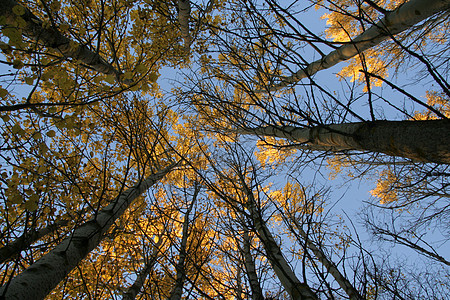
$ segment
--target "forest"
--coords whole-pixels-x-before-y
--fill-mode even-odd
[[[450,75],[450,0],[0,0],[0,299],[233,299],[237,300],[372,299],[450,299]]]

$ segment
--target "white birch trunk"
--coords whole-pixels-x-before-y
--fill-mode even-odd
[[[25,14],[19,17],[25,20],[26,26],[22,30],[23,34],[33,40],[41,42],[45,46],[59,51],[63,56],[72,58],[80,61],[97,71],[104,74],[113,75],[118,79],[119,79],[120,72],[117,70],[97,53],[89,49],[85,46],[75,42],[66,37],[54,28],[44,28],[41,20],[34,16],[32,12],[24,7]],[[16,6],[22,6],[14,0],[0,0],[0,16],[6,17],[7,23],[13,24],[17,16],[15,15],[12,9]]]
[[[250,248],[250,238],[247,229],[244,229],[243,240],[243,250],[242,248],[243,253],[245,270],[248,277],[249,282],[252,293],[252,300],[264,300],[262,289],[261,289],[256,270],[255,263],[252,256]]]
[[[187,53],[188,52],[189,52],[191,42],[191,38],[189,28],[189,21],[191,9],[190,4],[190,0],[178,0],[178,19],[180,27],[181,33],[181,35],[184,41],[184,45]]]
[[[302,228],[294,218],[290,218],[296,226],[296,229],[293,228],[301,237],[308,247],[314,254],[320,262],[323,265],[349,297],[350,300],[362,300],[363,298],[357,290],[339,270],[335,264],[331,261],[328,258],[323,251],[319,248],[309,239],[307,235]]]
[[[70,220],[64,219],[58,221],[43,228],[39,230],[34,230],[30,232],[24,234],[12,242],[0,248],[0,264],[6,261],[11,259],[21,252],[27,249],[27,248],[38,240],[54,232],[58,229],[68,224]]]
[[[38,230],[34,230],[23,235],[18,238],[10,243],[0,248],[0,263],[11,259],[22,251],[26,250],[33,244],[37,241],[46,236],[53,233],[60,228],[69,224],[69,220],[70,216],[66,216],[66,219],[62,219],[54,223],[50,224],[43,228]],[[83,214],[88,210],[84,209],[77,214],[81,215]]]
[[[255,200],[252,192],[245,183],[244,178],[240,177],[242,185],[243,183],[244,190],[248,198],[248,202],[247,207],[249,210],[253,223],[266,252],[268,260],[270,261],[275,273],[283,286],[293,300],[318,300],[317,296],[312,291],[306,283],[302,283],[295,274],[284,257],[280,248],[273,237],[256,207],[256,200]]]
[[[323,151],[341,151],[346,150],[367,151],[402,157],[424,162],[432,162],[446,164],[450,164],[450,120],[426,120],[424,121],[382,121],[335,124],[321,126],[310,128],[300,128],[289,126],[270,126],[235,130],[237,133],[284,138],[299,143],[301,148],[307,147],[312,150]]]
[[[189,224],[190,220],[189,216],[197,197],[198,193],[200,189],[197,184],[194,191],[193,200],[190,204],[186,212],[183,223],[182,232],[182,238],[180,246],[179,257],[177,264],[175,267],[176,271],[176,278],[175,285],[171,293],[170,300],[181,300],[182,293],[185,280],[186,276],[185,263],[187,255],[186,251],[188,238],[189,234]]]
[[[303,79],[313,75],[317,72],[331,67],[341,62],[349,59],[364,51],[401,32],[439,12],[448,10],[450,7],[450,0],[411,0],[401,5],[396,9],[389,13],[376,24],[372,26],[355,38],[350,42],[343,45],[322,58],[310,64],[305,68],[288,77],[281,78],[281,82],[269,88],[272,91],[276,91],[287,86],[295,83]]]
[[[143,181],[121,193],[114,201],[104,208],[92,219],[86,222],[74,230],[72,234],[52,250],[21,273],[15,277],[7,284],[0,288],[0,294],[7,300],[27,300],[44,299],[47,295],[53,289],[69,274],[72,269],[76,267],[87,254],[99,245],[105,234],[114,222],[123,214],[133,201],[172,170],[176,164],[171,165],[149,176]]]

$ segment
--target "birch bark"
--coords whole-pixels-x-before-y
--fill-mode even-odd
[[[380,121],[352,123],[334,124],[308,128],[300,128],[289,126],[271,126],[252,128],[238,129],[237,132],[243,134],[251,134],[261,136],[269,136],[287,139],[294,142],[298,142],[303,149],[306,147],[312,150],[323,151],[339,151],[348,150],[367,151],[386,154],[392,156],[398,156],[424,162],[431,162],[445,164],[450,164],[450,120],[398,121]]]
[[[29,10],[22,6],[25,12],[24,14],[20,16],[25,22],[25,27],[21,28],[23,34],[33,40],[41,42],[45,46],[59,51],[63,56],[72,58],[80,61],[99,72],[108,75],[114,75],[118,80],[121,73],[117,70],[97,53],[91,50],[87,47],[71,40],[63,35],[56,28],[45,28],[42,21],[38,18]],[[14,0],[0,0],[0,5],[2,8],[0,11],[0,15],[6,18],[8,24],[13,24],[18,16],[13,11],[13,7],[21,5]]]
[[[290,218],[291,221],[293,221],[296,227],[294,230],[299,234],[303,242],[306,242],[307,247],[311,250],[320,262],[323,265],[349,297],[350,300],[359,300],[364,299],[357,290],[339,270],[335,264],[331,261],[328,258],[323,251],[312,242],[302,228],[294,218]]]
[[[12,299],[19,300],[27,300],[44,299],[58,284],[62,280],[69,274],[71,270],[77,266],[81,260],[101,242],[105,234],[111,226],[126,210],[132,202],[153,185],[161,179],[177,165],[175,163],[149,176],[141,182],[121,193],[114,201],[104,208],[92,219],[83,224],[74,230],[72,234],[52,250],[21,273],[15,277],[7,284],[0,288],[0,295],[6,300]]]
[[[189,223],[190,219],[189,216],[191,212],[197,196],[200,189],[199,185],[195,185],[193,200],[190,204],[185,215],[183,223],[182,232],[182,238],[180,246],[179,257],[177,264],[175,267],[176,271],[176,278],[175,285],[171,293],[170,300],[181,300],[182,293],[186,275],[185,263],[187,255],[187,244],[189,233]]]
[[[191,9],[190,4],[190,0],[178,0],[178,11],[179,9],[178,17],[179,25],[180,23],[181,34],[184,41],[184,45],[187,53],[188,52],[189,52],[191,42],[191,38],[189,30],[189,21]]]
[[[281,250],[266,225],[260,213],[256,207],[256,201],[252,192],[246,184],[243,177],[239,177],[244,188],[244,192],[248,198],[248,202],[247,207],[251,216],[253,223],[266,252],[268,260],[270,261],[275,273],[283,286],[292,298],[294,300],[311,300],[309,299],[318,300],[317,296],[312,291],[309,286],[305,283],[300,282],[284,257]]]
[[[372,26],[355,38],[350,42],[345,44],[318,60],[311,63],[307,66],[290,76],[281,78],[281,82],[269,88],[272,91],[276,91],[289,85],[294,84],[303,79],[313,75],[319,71],[329,68],[358,54],[378,44],[392,36],[397,34],[426,19],[439,12],[448,10],[450,7],[450,0],[411,0],[403,4],[393,11],[389,13],[376,24]]]
[[[124,294],[122,300],[134,300],[144,285],[147,277],[152,270],[156,262],[158,256],[159,248],[162,244],[163,239],[160,236],[158,242],[154,245],[154,249],[141,272],[138,274],[132,286],[130,286]]]
[[[244,229],[243,238],[243,246],[242,250],[244,259],[244,264],[247,275],[252,293],[252,300],[264,300],[262,289],[261,289],[256,270],[255,263],[252,256],[250,248],[250,238],[247,229]]]

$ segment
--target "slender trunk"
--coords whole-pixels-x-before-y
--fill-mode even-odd
[[[2,8],[0,11],[0,16],[5,17],[8,24],[15,24],[17,16],[13,11],[13,7],[23,7],[24,14],[20,16],[25,22],[24,27],[21,27],[22,33],[30,39],[41,42],[45,46],[57,50],[63,55],[82,62],[98,72],[109,75],[110,74],[119,79],[120,72],[117,70],[97,53],[91,50],[87,47],[69,39],[62,34],[55,28],[43,26],[43,22],[39,19],[29,10],[22,6],[14,0],[0,0],[0,4]]]
[[[247,207],[251,216],[254,226],[263,245],[268,258],[278,278],[285,289],[289,294],[293,300],[305,300],[312,299],[316,300],[318,299],[307,284],[300,281],[295,274],[284,257],[281,250],[266,225],[260,213],[256,207],[256,200],[255,200],[252,192],[246,184],[242,176],[240,179],[248,199]]]
[[[54,232],[58,229],[68,224],[70,220],[62,219],[43,228],[39,230],[34,230],[30,232],[25,233],[17,239],[1,248],[0,249],[0,263],[2,263],[13,258],[22,251],[26,250],[31,245],[40,239]]]
[[[57,230],[64,226],[68,225],[70,221],[69,219],[62,219],[54,223],[50,224],[43,228],[38,230],[33,230],[24,234],[15,240],[1,248],[0,249],[0,263],[4,262],[11,259],[21,252],[29,248],[33,244],[37,241],[48,235],[53,233]],[[87,209],[84,209],[79,212],[80,216],[85,213]],[[70,216],[66,216],[66,218],[71,218]]]
[[[187,242],[189,234],[189,220],[190,222],[189,216],[197,197],[199,190],[200,190],[198,185],[195,185],[193,200],[189,206],[185,215],[183,223],[182,234],[182,238],[180,246],[179,258],[176,267],[175,265],[176,273],[176,278],[175,285],[171,293],[170,300],[180,300],[182,295],[183,289],[184,284],[186,276],[185,264],[187,253]]]
[[[357,290],[339,270],[333,262],[329,260],[325,253],[310,240],[296,219],[290,218],[291,221],[293,221],[296,227],[294,230],[301,236],[302,242],[306,242],[307,247],[311,250],[320,262],[334,278],[339,285],[345,292],[349,297],[350,300],[359,300],[363,298]]]
[[[144,267],[137,275],[136,279],[131,287],[130,286],[124,294],[122,300],[134,300],[144,285],[146,279],[152,270],[156,262],[158,256],[158,252],[160,251],[159,247],[161,246],[163,240],[160,236],[158,242],[154,245],[154,249],[151,254]]]
[[[313,75],[317,72],[331,67],[343,61],[347,60],[387,39],[391,36],[400,33],[418,23],[437,13],[450,9],[450,1],[446,0],[412,0],[401,5],[396,9],[388,14],[377,23],[362,33],[350,42],[343,45],[322,58],[312,63],[290,76],[281,78],[281,82],[269,88],[270,90],[275,91]]]
[[[426,120],[424,121],[382,121],[336,124],[306,128],[300,128],[289,126],[270,126],[236,130],[242,134],[250,134],[283,138],[300,143],[302,148],[306,145],[310,150],[325,151],[339,151],[348,150],[367,151],[412,159],[417,161],[450,164],[450,120]]]
[[[243,240],[243,247],[242,252],[244,259],[244,264],[246,272],[249,282],[252,294],[252,300],[264,300],[262,289],[261,289],[256,270],[255,263],[252,256],[250,248],[250,238],[247,229],[244,229]]]
[[[52,250],[21,273],[15,277],[8,283],[0,288],[0,295],[7,300],[11,299],[24,300],[44,299],[58,284],[62,280],[75,268],[88,253],[98,246],[104,237],[104,235],[115,221],[123,214],[133,201],[172,170],[176,164],[171,165],[151,175],[141,182],[123,192],[110,204],[104,208],[92,219],[86,222],[74,230],[72,234]]]
[[[181,35],[184,41],[184,45],[187,53],[188,52],[189,52],[191,42],[191,38],[189,30],[189,21],[191,9],[190,4],[190,0],[178,0],[178,19],[180,26],[181,31]]]

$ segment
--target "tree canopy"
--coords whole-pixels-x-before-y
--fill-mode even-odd
[[[0,125],[0,230],[1,298],[9,299],[450,299],[449,215],[450,139],[449,29],[450,25],[450,0],[231,0],[163,0],[0,0]]]

